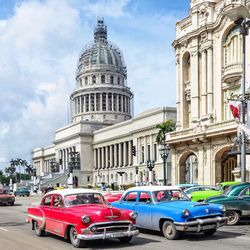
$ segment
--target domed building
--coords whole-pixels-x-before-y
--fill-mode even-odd
[[[155,182],[163,182],[163,176],[162,160],[156,141],[156,136],[158,132],[156,125],[162,123],[168,119],[176,120],[176,109],[163,107],[152,109],[132,118],[133,94],[127,84],[127,71],[121,50],[116,46],[107,40],[107,29],[103,19],[99,19],[94,32],[94,41],[85,46],[79,58],[76,74],[76,89],[70,94],[71,106],[71,119],[70,124],[56,131],[54,140],[51,146],[34,149],[32,153],[33,164],[37,173],[37,184],[40,188],[50,185],[73,184],[74,186],[98,185],[103,182],[109,185],[116,183],[130,184],[136,182],[146,182],[149,178],[149,172],[147,168],[147,162],[153,159],[155,166],[153,175]],[[171,184],[171,164],[169,158],[167,163],[168,169],[168,183]],[[68,177],[73,167],[73,180]],[[132,148],[136,149],[133,156]]]
[[[107,28],[104,24],[104,20],[98,20],[97,26],[94,32],[94,42],[89,44],[83,51],[79,59],[76,77],[77,88],[71,95],[71,99],[73,103],[73,121],[86,120],[103,122],[107,124],[112,124],[126,120],[131,119],[131,105],[133,94],[127,86],[127,73],[125,63],[121,52],[118,47],[107,40]]]

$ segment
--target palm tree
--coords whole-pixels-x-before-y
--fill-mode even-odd
[[[26,173],[28,173],[30,178],[31,178],[31,174],[33,173],[33,167],[27,163],[25,170]]]
[[[164,122],[161,124],[159,124],[155,127],[159,129],[158,133],[156,137],[156,142],[159,144],[165,144],[166,136],[166,134],[175,130],[176,126],[175,122],[172,120],[168,120]]]

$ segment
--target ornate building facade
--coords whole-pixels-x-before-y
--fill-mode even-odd
[[[231,149],[239,133],[237,125],[230,112],[228,99],[233,98],[241,93],[242,75],[242,37],[240,33],[240,27],[225,16],[225,12],[235,7],[235,4],[245,4],[250,9],[250,1],[234,0],[191,0],[190,5],[189,16],[182,20],[176,24],[176,39],[173,44],[176,54],[177,114],[177,130],[170,135],[168,142],[172,149],[172,177],[173,183],[182,183],[186,182],[204,184],[214,184],[218,182],[236,180],[240,178],[240,155],[230,155]],[[250,178],[250,160],[247,155],[246,166],[246,175],[248,181]],[[250,51],[250,39],[248,35],[246,45],[246,51]],[[250,62],[249,52],[247,54],[246,59],[248,67]],[[246,79],[250,79],[250,71],[247,70]]]
[[[34,149],[32,153],[33,164],[42,180],[42,185],[57,184],[66,184],[68,175],[69,163],[73,155],[79,159],[78,169],[73,170],[73,177],[75,184],[82,185],[102,183],[118,183],[122,172],[123,184],[135,183],[138,170],[138,182],[147,182],[149,173],[147,167],[147,160],[153,160],[155,165],[154,172],[154,180],[159,182],[163,181],[163,165],[156,140],[158,130],[155,126],[169,119],[176,120],[176,108],[157,108],[146,111],[132,119],[133,94],[127,84],[127,71],[121,51],[107,39],[107,28],[102,20],[98,20],[97,26],[94,32],[94,42],[87,45],[81,54],[79,59],[76,76],[76,88],[70,96],[72,120],[70,124],[56,131],[52,146]],[[171,165],[169,156],[167,164],[168,168],[168,182],[171,183]],[[132,154],[132,146],[136,149],[135,155]]]

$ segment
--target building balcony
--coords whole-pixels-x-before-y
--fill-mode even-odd
[[[236,81],[240,79],[242,75],[242,63],[233,63],[224,67],[222,71],[222,78],[223,82],[230,84],[231,83]]]

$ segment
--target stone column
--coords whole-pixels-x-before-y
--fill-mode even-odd
[[[122,164],[122,143],[119,143],[119,165],[121,168]]]
[[[102,106],[102,102],[103,98],[102,97],[102,93],[100,93],[100,111],[103,111]]]
[[[192,49],[191,56],[191,121],[194,125],[195,124],[198,122],[199,118],[199,77],[198,58],[198,46],[194,46]]]
[[[97,166],[96,157],[96,150],[95,148],[93,154],[94,160],[93,158],[94,166],[94,170]]]
[[[121,97],[121,112],[123,112],[124,105],[123,104],[123,99],[124,101],[123,96],[122,94]]]
[[[108,100],[108,93],[106,93],[106,111],[110,110],[109,109]]]
[[[177,115],[176,128],[178,131],[181,127],[182,122],[181,121],[181,113],[182,115],[181,108],[181,102],[183,94],[183,91],[181,87],[182,83],[181,85],[180,68],[180,56],[178,52],[176,55],[176,95],[177,103],[176,101],[177,109]]]
[[[114,94],[112,92],[112,110],[110,111],[114,111]]]
[[[108,158],[108,146],[106,146],[105,149],[105,158],[106,162],[105,160],[106,169],[108,169],[109,165]]]
[[[118,164],[117,163],[117,156],[118,158],[117,153],[117,146],[119,145],[115,144],[114,145],[114,165],[116,168]]]
[[[84,108],[83,106],[84,110],[84,114],[86,111],[86,95],[84,95]]]
[[[202,76],[201,93],[201,117],[205,117],[207,114],[207,94],[206,96],[207,90],[207,57],[206,50],[203,50],[202,53]]]
[[[212,116],[213,114],[213,54],[212,56],[213,50],[211,45],[207,50],[207,83],[208,81],[207,90],[207,105],[208,103],[207,111],[208,115]]]
[[[98,153],[98,169],[101,169],[101,148],[96,149],[99,151],[97,151]]]
[[[120,112],[119,109],[119,98],[120,94],[117,94],[117,111]]]
[[[97,93],[95,93],[94,96],[94,111],[97,111]]]
[[[128,142],[128,165],[132,165],[132,142],[130,139]]]
[[[105,158],[104,147],[102,147],[101,150],[102,158],[101,156],[102,164],[101,162],[103,170],[105,167],[106,169],[105,162]]]
[[[126,166],[128,165],[127,162],[128,164],[127,159],[128,159],[127,154],[128,153],[127,148],[127,143],[126,140],[123,144],[123,153],[124,151],[123,156],[124,159],[123,160],[123,165]]]

